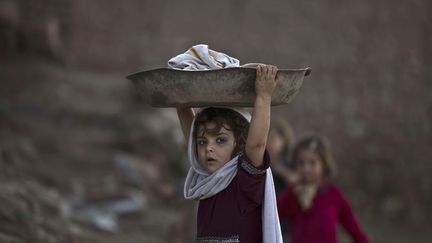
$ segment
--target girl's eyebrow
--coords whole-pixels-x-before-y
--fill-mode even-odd
[[[228,135],[228,134],[221,132],[217,134],[215,135]]]
[[[223,135],[227,135],[228,137],[228,134],[221,132],[220,133],[213,135],[216,136]],[[201,136],[197,136],[197,138],[204,138],[205,140],[206,137],[199,135]]]

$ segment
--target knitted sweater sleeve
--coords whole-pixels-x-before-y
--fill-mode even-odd
[[[340,203],[339,220],[341,224],[344,228],[351,236],[354,243],[368,243],[370,242],[368,238],[361,228],[359,224],[358,220],[351,207],[347,199],[340,193],[339,192],[340,198]]]

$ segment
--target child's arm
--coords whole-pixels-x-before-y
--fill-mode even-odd
[[[368,243],[370,242],[367,236],[363,231],[358,221],[357,217],[354,213],[347,199],[341,194],[340,193],[341,201],[341,208],[339,214],[339,219],[342,225],[345,229],[351,236],[352,238],[354,243]]]
[[[292,169],[285,165],[280,161],[274,161],[274,164],[272,161],[272,168],[275,174],[279,175],[284,181],[287,185],[293,186],[297,184],[299,181],[299,176],[298,172]]]
[[[277,198],[277,206],[279,217],[281,220],[288,219],[292,217],[297,213],[301,211],[301,207],[297,201],[296,197],[292,188],[288,188],[281,192]]]
[[[258,167],[262,165],[270,124],[270,112],[271,98],[275,87],[277,83],[276,75],[278,67],[270,65],[258,65],[257,67],[255,85],[255,91],[256,95],[247,141],[246,140],[245,153],[255,167]]]
[[[194,112],[192,108],[177,108],[177,113],[184,136],[187,143],[189,140],[189,136],[191,127],[194,117]]]

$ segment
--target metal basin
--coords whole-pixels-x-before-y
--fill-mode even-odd
[[[133,82],[141,96],[145,99],[148,104],[154,107],[188,107],[221,106],[253,107],[255,98],[254,85],[256,74],[256,68],[236,67],[216,70],[196,71],[187,71],[164,68],[160,68],[136,73],[125,77]],[[280,78],[272,97],[272,106],[290,103],[294,99],[303,83],[304,77],[309,75],[311,71],[310,67],[304,69],[278,70],[277,74]]]

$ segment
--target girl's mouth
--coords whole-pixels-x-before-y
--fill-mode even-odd
[[[212,163],[217,162],[216,160],[212,158],[208,158],[207,161],[208,163]]]

